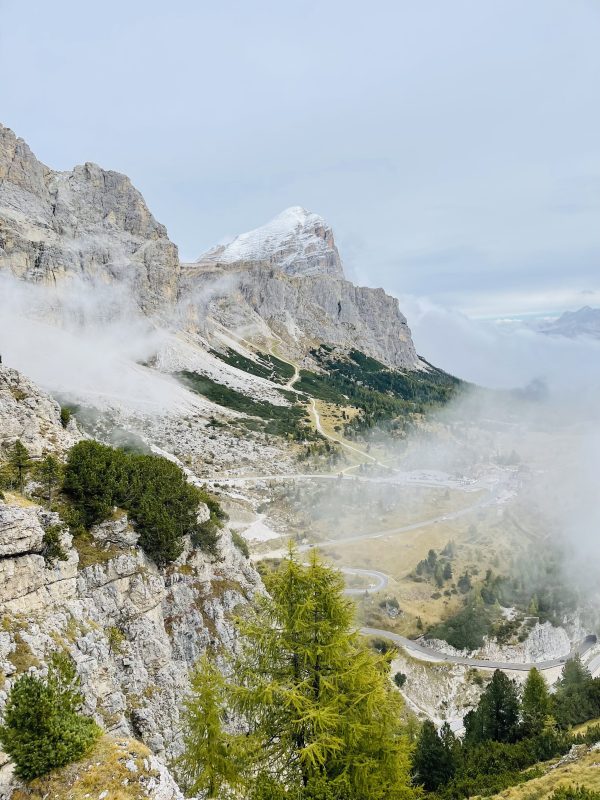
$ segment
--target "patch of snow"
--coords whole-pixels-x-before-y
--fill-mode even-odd
[[[310,223],[324,225],[324,220],[318,215],[307,211],[298,205],[285,210],[264,225],[235,237],[232,241],[227,244],[215,247],[204,256],[202,260],[210,258],[213,254],[218,255],[218,260],[227,263],[239,261],[252,261],[264,259],[266,255],[277,252],[291,235],[295,234],[302,235],[302,232]]]
[[[285,210],[264,225],[235,237],[230,243],[215,247],[199,258],[197,262],[230,264],[240,262],[274,261],[283,271],[295,274],[315,274],[323,271],[320,267],[327,264],[330,272],[338,277],[343,277],[343,273],[330,228],[326,224],[322,217],[299,206],[294,206]]]

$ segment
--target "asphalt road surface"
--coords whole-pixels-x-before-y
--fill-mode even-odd
[[[574,647],[569,654],[560,658],[539,662],[520,663],[516,662],[505,662],[470,658],[443,654],[420,641],[411,640],[398,634],[380,629],[365,627],[360,630],[364,635],[375,636],[389,640],[416,655],[423,655],[440,663],[449,663],[460,664],[478,668],[491,670],[498,669],[509,671],[529,671],[533,666],[542,671],[562,666],[567,660],[578,654],[583,655],[596,644],[595,637],[588,637]],[[590,662],[600,661],[600,656],[598,656]]]

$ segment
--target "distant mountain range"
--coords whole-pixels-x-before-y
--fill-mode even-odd
[[[568,311],[562,314],[558,319],[551,323],[547,323],[541,330],[542,333],[549,335],[558,335],[570,338],[575,338],[581,336],[586,336],[600,339],[600,310],[586,306],[574,312]]]

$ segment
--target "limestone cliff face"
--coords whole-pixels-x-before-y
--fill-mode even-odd
[[[42,611],[53,604],[75,596],[78,558],[72,547],[71,538],[65,533],[62,537],[67,558],[51,566],[46,564],[43,554],[44,529],[59,522],[57,515],[46,512],[39,507],[25,508],[0,504],[0,609],[7,614],[26,614]]]
[[[168,238],[165,228],[154,219],[141,196],[126,176],[87,163],[68,172],[54,172],[39,161],[27,145],[9,129],[0,124],[0,267],[25,280],[50,284],[76,278],[123,284],[144,312],[155,312],[174,302],[177,295],[179,268],[177,248]]]
[[[38,507],[24,508],[0,503],[0,614],[4,621],[0,637],[1,710],[12,682],[21,671],[42,669],[53,649],[66,649],[76,662],[85,701],[84,712],[95,717],[105,729],[117,735],[134,735],[159,754],[175,754],[180,748],[179,708],[189,686],[189,671],[207,647],[219,652],[231,652],[236,645],[233,609],[248,602],[261,583],[257,573],[233,545],[228,531],[222,533],[218,558],[212,559],[189,545],[176,564],[162,571],[134,544],[135,534],[124,517],[93,531],[93,538],[80,553],[66,533],[62,538],[67,560],[48,565],[42,554],[43,529],[55,521]]]
[[[317,275],[306,278],[288,278],[271,271],[254,270],[241,279],[240,292],[251,308],[266,321],[272,330],[291,345],[295,343],[305,346],[323,342],[349,349],[356,348],[380,360],[387,365],[403,369],[413,369],[418,361],[406,319],[400,312],[397,301],[382,290],[355,286],[349,281]]]
[[[216,557],[210,557],[187,542],[179,561],[161,570],[137,547],[138,535],[124,514],[92,529],[89,535],[74,540],[64,529],[60,540],[66,559],[51,562],[47,559],[44,536],[49,527],[62,524],[58,515],[8,492],[0,503],[0,617],[3,621],[0,633],[0,717],[14,678],[26,671],[43,672],[53,650],[68,650],[77,665],[84,701],[84,712],[96,718],[103,728],[117,737],[132,736],[143,742],[163,760],[181,751],[179,708],[189,688],[189,672],[203,651],[211,648],[219,660],[236,649],[235,609],[250,602],[255,592],[263,590],[259,577],[249,562],[233,544],[229,530],[223,528]],[[0,441],[7,446],[20,437],[32,455],[49,450],[61,455],[82,436],[73,422],[66,431],[61,425],[59,405],[13,369],[0,369]],[[200,506],[199,519],[208,519],[208,508]],[[6,760],[0,753],[0,769]]]
[[[60,407],[49,395],[40,391],[38,387],[16,370],[11,368],[0,366],[0,449],[6,450],[19,438],[33,457],[40,457],[44,451],[63,452],[77,442],[82,437],[74,422],[70,422],[66,428],[61,424]]]
[[[408,370],[420,368],[420,364],[406,319],[400,311],[397,300],[380,289],[358,287],[346,280],[326,275],[290,276],[272,266],[264,265],[238,265],[229,272],[230,283],[225,293],[217,291],[221,275],[214,269],[186,267],[186,282],[192,292],[214,292],[206,311],[205,323],[209,329],[215,322],[219,331],[222,327],[266,349],[275,341],[279,350],[298,360],[303,359],[314,346],[324,343],[346,349],[357,349],[393,368]]]
[[[503,662],[522,663],[541,662],[567,656],[572,649],[572,640],[564,627],[557,627],[548,621],[542,624],[538,622],[527,632],[527,637],[518,643],[501,645],[494,640],[486,637],[483,646],[476,651],[458,650],[443,640],[435,639],[430,639],[428,643],[442,653]]]
[[[185,266],[182,296],[212,297],[204,311],[212,320],[260,344],[276,339],[294,358],[303,358],[315,344],[325,343],[347,349],[356,348],[392,367],[400,369],[414,369],[420,366],[405,317],[400,312],[397,300],[380,289],[358,287],[346,280],[331,228],[317,215],[295,207],[287,210],[263,227],[239,236],[228,245],[217,247],[202,256],[196,263]]]

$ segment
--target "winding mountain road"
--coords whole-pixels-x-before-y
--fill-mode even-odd
[[[361,633],[368,636],[375,636],[387,639],[416,655],[427,656],[428,660],[432,660],[438,663],[448,663],[459,664],[482,669],[494,670],[499,669],[507,671],[528,671],[535,666],[540,672],[562,666],[567,660],[577,655],[583,655],[596,645],[596,636],[588,636],[571,650],[569,654],[561,657],[544,661],[532,662],[507,662],[479,659],[445,654],[428,646],[417,640],[412,640],[397,634],[381,629],[362,627]],[[591,661],[592,664],[596,660],[600,660],[600,655]]]
[[[339,545],[392,536],[411,531],[446,521],[459,519],[496,502],[498,498],[495,493],[490,492],[483,498],[476,503],[454,512],[449,513],[395,528],[382,530],[366,533],[360,533],[350,536],[333,539],[326,539],[314,544],[303,545],[298,548],[300,552],[307,551],[316,546],[319,550]],[[354,569],[352,566],[347,569]]]
[[[297,365],[286,361],[289,365],[293,367],[294,373],[290,379],[287,382],[283,388],[289,389],[293,389],[294,385],[298,380],[300,376],[299,369]],[[283,361],[284,359],[279,358]]]
[[[569,659],[577,655],[582,656],[596,645],[596,636],[589,636],[572,648],[569,654],[558,658],[535,662],[508,662],[481,659],[445,654],[427,645],[421,640],[414,640],[386,630],[362,626],[360,632],[366,636],[374,636],[389,640],[414,655],[436,663],[458,664],[485,670],[528,671],[534,667],[543,672],[560,667]],[[440,482],[426,479],[410,480],[398,470],[380,462],[372,455],[325,431],[314,398],[310,398],[310,411],[316,429],[323,437],[393,473],[389,478],[379,477],[350,476],[343,473],[335,474],[308,473],[283,475],[279,474],[256,476],[216,478],[207,482],[231,484],[269,480],[348,480],[433,487],[440,487]],[[302,545],[298,551],[307,551],[316,546],[321,549],[338,545],[391,536],[451,520],[458,519],[499,501],[500,491],[489,491],[476,503],[463,509],[389,530],[361,533],[346,537],[321,541],[316,545]],[[383,591],[388,586],[389,576],[379,571],[347,566],[341,568],[343,574],[372,579],[366,588],[348,587],[344,593],[349,596],[356,596]],[[298,366],[287,361],[294,369],[294,374],[284,387],[295,391],[294,386],[299,377]],[[593,657],[589,665],[593,675],[600,666],[600,654]]]
[[[222,475],[200,478],[204,484],[228,484],[235,485],[249,483],[257,483],[265,481],[316,480],[332,481],[345,480],[368,483],[387,484],[395,486],[413,486],[443,489],[449,488],[467,491],[469,490],[457,481],[452,485],[433,478],[418,477],[419,473],[394,470],[394,474],[387,477],[382,476],[372,477],[361,475],[347,475],[344,471],[336,473],[276,473],[240,476]],[[355,465],[350,468],[355,468],[361,465]],[[393,468],[387,467],[388,470]]]

